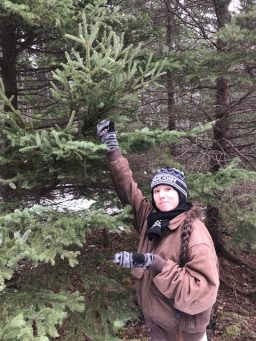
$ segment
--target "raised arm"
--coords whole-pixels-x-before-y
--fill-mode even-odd
[[[134,180],[130,169],[129,164],[127,159],[123,157],[121,151],[119,147],[113,122],[111,121],[104,120],[97,125],[97,134],[101,139],[101,141],[107,145],[108,149],[107,155],[108,157],[111,176],[117,194],[123,205],[131,205],[134,218],[134,225],[138,232],[140,232],[143,225],[146,217],[152,208]]]

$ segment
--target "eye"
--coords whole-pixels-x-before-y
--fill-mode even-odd
[[[153,194],[155,194],[160,192],[160,189],[156,188],[155,190],[154,188]]]

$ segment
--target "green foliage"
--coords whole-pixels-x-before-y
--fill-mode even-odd
[[[38,169],[44,170],[43,175],[43,182],[49,186],[53,183],[68,181],[72,177],[69,164],[73,164],[72,173],[87,178],[91,176],[95,162],[100,159],[105,148],[90,141],[81,141],[77,138],[80,132],[75,120],[79,110],[83,117],[83,131],[96,124],[103,115],[119,106],[125,107],[125,103],[144,88],[154,83],[162,74],[164,62],[152,61],[152,54],[144,60],[140,44],[135,48],[131,45],[124,47],[124,35],[116,33],[111,25],[127,18],[105,6],[105,2],[100,1],[87,6],[82,16],[83,22],[79,27],[79,36],[67,36],[78,45],[69,54],[67,51],[67,63],[62,65],[62,69],[54,72],[55,83],[52,90],[57,99],[61,101],[64,107],[68,108],[66,127],[54,126],[48,129],[38,130],[32,120],[27,121],[22,117],[21,113],[12,106],[11,100],[5,97],[3,83],[1,83],[0,96],[0,123],[5,145],[5,149],[0,161],[0,167],[9,168],[8,174],[0,180],[1,184],[8,184],[12,188],[31,189],[41,185],[42,180],[42,172],[38,172]],[[6,108],[10,109],[7,113]]]
[[[81,111],[84,117],[84,129],[89,126],[96,123],[101,118],[118,107],[122,106],[123,111],[126,105],[131,106],[131,102],[138,91],[143,89],[156,81],[159,77],[163,75],[164,62],[157,61],[153,63],[151,54],[147,60],[143,60],[143,54],[141,50],[141,43],[136,48],[131,45],[124,47],[124,35],[117,33],[106,19],[106,14],[111,10],[106,7],[102,7],[102,2],[96,2],[97,16],[92,18],[86,13],[92,13],[91,6],[87,6],[86,10],[83,14],[83,21],[79,26],[79,36],[66,36],[77,43],[77,47],[72,49],[71,53],[66,53],[67,63],[62,65],[62,69],[59,69],[54,72],[54,78],[56,82],[52,84],[52,92],[55,97],[65,103],[77,113]]]
[[[90,297],[87,296],[86,301],[86,305],[85,318],[84,322],[86,326],[87,334],[91,336],[97,341],[112,340],[111,336],[113,337],[118,331],[116,328],[116,321],[121,319],[124,323],[129,320],[136,318],[138,314],[138,309],[134,301],[134,291],[130,288],[118,282],[119,277],[130,276],[124,271],[119,271],[116,266],[112,265],[108,265],[108,269],[107,278],[105,275],[97,276],[90,276],[85,283],[85,290],[90,293]],[[98,265],[105,262],[104,257],[99,257],[90,260],[93,266],[95,260],[96,260]]]
[[[179,130],[164,131],[160,129],[150,130],[148,128],[144,128],[140,130],[135,130],[134,132],[126,133],[121,133],[120,146],[124,152],[128,150],[133,151],[145,151],[153,147],[158,144],[165,144],[167,145],[180,143],[184,137],[194,137],[199,135],[212,128],[213,123],[215,122],[211,122],[204,125],[200,126],[194,128],[189,131],[177,131]]]
[[[208,84],[204,82],[211,82],[213,88],[214,86],[214,81],[221,76],[230,81],[240,80],[250,84],[253,80],[249,75],[241,73],[241,66],[253,61],[253,52],[251,51],[244,53],[243,49],[231,51],[229,53],[225,52],[213,51],[209,48],[202,48],[192,52],[184,52],[176,54],[177,61],[174,62],[177,64],[178,70],[174,70],[174,77],[177,82],[185,82],[185,84],[189,84],[199,82],[202,84]],[[173,63],[169,68],[173,69]],[[172,57],[170,57],[171,61]]]
[[[16,340],[27,341],[46,341],[51,339],[48,337],[57,337],[58,335],[57,326],[63,322],[67,315],[67,311],[76,311],[80,312],[84,310],[84,298],[77,292],[73,293],[65,292],[54,293],[48,290],[43,290],[39,292],[14,292],[8,290],[0,294],[2,307],[4,307],[2,311],[2,317],[0,323],[0,339],[3,341],[12,341]],[[15,307],[13,304],[15,301]]]
[[[50,179],[55,178],[61,167],[64,174],[59,174],[61,180],[70,175],[65,173],[65,168],[64,163],[68,164],[71,162],[78,167],[82,167],[84,171],[90,172],[91,164],[95,158],[99,158],[107,148],[102,145],[97,145],[89,141],[79,141],[74,137],[77,128],[74,122],[74,114],[72,114],[68,122],[64,128],[56,127],[39,131],[35,130],[31,124],[24,121],[19,111],[13,108],[10,101],[4,94],[3,83],[1,83],[0,96],[0,123],[2,134],[2,138],[5,142],[5,149],[0,159],[0,167],[8,167],[8,172],[9,178],[6,179],[0,178],[0,183],[5,184],[9,184],[11,188],[15,189],[16,187],[25,188],[32,188],[42,181],[42,174],[38,172],[38,168],[47,170],[44,175]],[[4,111],[4,106],[9,107],[9,112]],[[28,160],[31,160],[29,165],[27,165]]]
[[[73,0],[52,1],[46,0],[31,1],[29,0],[22,1],[22,2],[15,0],[2,0],[0,4],[0,9],[7,15],[12,15],[20,17],[26,23],[36,26],[47,25],[51,26],[52,24],[59,25],[67,19],[72,14]]]
[[[229,337],[227,338],[234,337],[240,337],[241,333],[241,326],[238,324],[234,324],[226,326],[225,331],[225,336]]]
[[[0,77],[0,125],[2,134],[1,135],[2,142],[6,142],[6,135],[8,135],[8,133],[15,132],[22,128],[24,128],[24,122],[21,113],[13,107],[12,102],[12,98],[7,98],[5,94],[5,90],[3,81]]]
[[[56,326],[62,323],[68,311],[81,311],[83,306],[82,301],[85,299],[77,294],[62,292],[55,294],[47,290],[42,290],[42,283],[33,283],[30,289],[26,294],[26,286],[22,291],[19,284],[19,290],[14,292],[10,289],[4,289],[6,280],[10,281],[14,272],[18,270],[25,260],[29,262],[31,269],[39,266],[42,262],[49,263],[53,266],[62,259],[67,259],[70,267],[80,264],[77,258],[81,253],[74,246],[82,247],[85,241],[86,235],[91,230],[107,228],[116,232],[129,216],[130,207],[126,207],[122,212],[114,215],[108,215],[104,209],[93,209],[80,212],[56,212],[39,206],[29,209],[17,210],[12,213],[3,213],[0,217],[0,279],[2,292],[0,292],[1,302],[5,308],[2,312],[0,327],[1,340],[45,340],[49,337],[54,337],[58,335]],[[119,315],[128,319],[135,316],[136,312],[133,303],[128,310],[126,306],[120,304],[120,299],[125,301],[128,297],[125,293],[122,298],[122,292],[114,278],[116,278],[113,265],[107,277],[98,275],[96,269],[98,264],[104,264],[104,258],[97,255],[94,261],[87,259],[85,269],[82,265],[84,285],[83,294],[87,296],[85,323],[87,333],[91,332],[93,336],[99,328],[99,323],[102,327],[101,334],[108,334],[113,332],[112,319],[116,319]],[[56,284],[54,280],[53,289],[56,290]],[[35,291],[38,286],[39,292]]]
[[[213,34],[208,43],[204,41],[202,43],[198,42],[197,47],[192,49],[187,48],[186,43],[183,51],[171,51],[168,55],[168,69],[172,72],[172,76],[179,85],[185,84],[194,86],[198,84],[206,87],[210,85],[214,90],[216,78],[222,77],[233,82],[238,81],[241,87],[241,81],[250,86],[254,83],[254,78],[252,72],[241,72],[244,70],[249,70],[254,67],[255,63],[254,51],[255,45],[255,18],[256,14],[255,7],[246,12],[239,13],[233,16],[230,23],[226,23],[223,28]],[[221,39],[226,49],[218,50],[212,46],[211,41],[216,42],[217,39]]]
[[[233,224],[233,231],[232,238],[228,242],[228,246],[235,248],[240,248],[248,252],[252,252],[256,253],[256,239],[255,230],[256,226],[255,221],[255,211],[256,207],[255,204],[248,208],[242,208],[238,205],[235,206],[235,209],[227,211],[231,215],[235,210],[235,215],[232,216],[236,218]],[[228,218],[229,217],[225,216],[226,220],[228,223]],[[255,201],[255,195],[254,198],[250,198]]]
[[[256,5],[248,11],[236,14],[232,19],[230,24],[225,26],[219,33],[220,38],[227,43],[229,48],[238,47],[240,51],[244,48],[248,49],[251,45],[255,45],[255,39],[256,29],[254,24],[256,16]]]
[[[189,174],[188,179],[189,194],[192,201],[197,201],[202,204],[206,204],[218,208],[222,219],[222,223],[227,227],[230,237],[227,245],[239,247],[246,250],[256,250],[256,237],[255,230],[256,226],[255,215],[255,204],[256,200],[255,193],[248,193],[243,201],[238,196],[233,194],[234,190],[233,187],[236,186],[244,193],[243,188],[243,184],[246,183],[251,184],[251,186],[255,186],[256,182],[256,171],[248,171],[239,166],[238,160],[233,160],[226,168],[220,168],[216,173],[205,173]]]
[[[235,159],[228,165],[224,168],[220,168],[217,172],[213,173],[197,173],[196,176],[192,176],[192,175],[188,177],[190,192],[191,197],[197,200],[202,201],[202,195],[209,198],[208,204],[209,202],[222,204],[217,200],[213,198],[218,192],[220,196],[225,190],[229,188],[235,183],[239,181],[247,180],[252,182],[256,181],[256,171],[247,171],[239,167],[238,160]]]
[[[57,255],[62,259],[68,259],[70,267],[77,265],[77,257],[81,251],[74,251],[68,248],[72,245],[82,246],[85,240],[85,233],[95,226],[98,228],[106,228],[110,230],[116,230],[120,225],[124,225],[124,218],[128,216],[129,206],[118,214],[112,215],[107,214],[105,210],[101,209],[95,210],[87,210],[80,213],[75,212],[57,212],[38,206],[32,208],[21,210],[16,210],[12,213],[8,213],[0,215],[0,231],[1,235],[0,260],[0,291],[5,288],[4,279],[10,279],[18,264],[22,259],[28,259],[35,267],[41,262],[49,262],[54,266]]]
[[[114,245],[109,249],[103,249],[101,239],[102,233],[92,229],[88,242],[79,256],[79,264],[70,270],[68,262],[59,259],[55,265],[45,264],[26,272],[22,273],[15,291],[8,289],[1,293],[0,296],[5,308],[0,311],[0,331],[9,330],[9,323],[16,312],[22,314],[24,320],[23,325],[31,332],[31,325],[37,333],[31,340],[38,340],[39,335],[43,335],[45,331],[39,330],[39,326],[44,325],[46,335],[56,332],[55,326],[61,324],[63,317],[68,317],[65,321],[65,330],[69,331],[60,337],[64,341],[72,339],[77,340],[83,339],[85,335],[90,336],[96,341],[119,340],[117,336],[116,321],[125,321],[136,318],[138,311],[134,298],[134,288],[129,270],[121,269],[112,263]],[[83,297],[79,297],[78,293],[66,296],[69,291],[73,292],[78,290]],[[116,240],[115,235],[111,235],[111,239],[115,244]],[[12,332],[18,334],[21,330],[17,330]],[[57,295],[53,294],[50,290],[54,290]],[[41,290],[46,286],[48,290]]]

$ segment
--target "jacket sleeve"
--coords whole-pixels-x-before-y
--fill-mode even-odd
[[[117,194],[123,205],[131,205],[133,213],[134,219],[133,223],[137,231],[140,233],[146,217],[151,210],[151,206],[143,195],[137,184],[133,179],[132,172],[130,169],[129,164],[127,159],[123,157],[119,148],[117,148],[112,150],[107,153],[112,180]]]
[[[177,263],[172,260],[166,260],[164,266],[160,268],[161,272],[154,277],[153,282],[158,289],[166,298],[171,300],[173,305],[176,309],[191,315],[194,315],[203,312],[214,304],[216,300],[219,283],[218,267],[216,257],[209,246],[205,244],[198,245],[194,245],[190,250],[190,260],[182,269]]]

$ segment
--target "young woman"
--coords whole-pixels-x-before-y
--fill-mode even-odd
[[[187,188],[184,174],[177,169],[168,167],[160,169],[154,176],[151,183],[152,202],[147,201],[133,179],[127,159],[123,157],[119,148],[113,122],[105,120],[97,124],[97,134],[108,147],[108,157],[112,179],[117,193],[122,203],[131,205],[134,217],[134,226],[140,235],[140,239],[137,253],[122,251],[114,255],[114,262],[119,265],[130,268],[136,280],[137,301],[144,315],[149,340],[156,341],[199,341],[206,340],[206,328],[209,323],[213,304],[215,303],[219,284],[218,262],[211,236],[203,223],[198,217],[197,210],[187,200]]]

